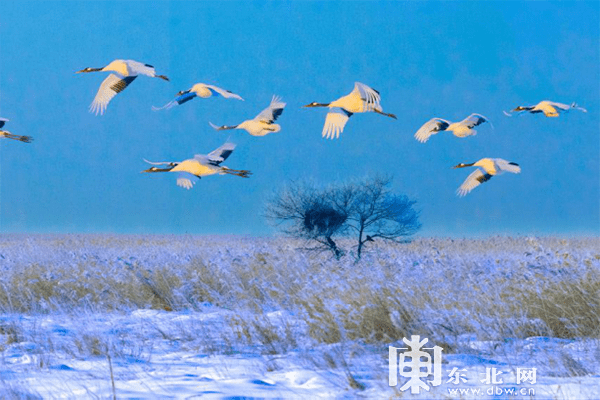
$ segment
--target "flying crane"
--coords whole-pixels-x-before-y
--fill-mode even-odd
[[[326,116],[325,123],[322,132],[322,136],[328,139],[339,138],[340,133],[342,133],[349,118],[356,113],[373,112],[396,119],[396,115],[383,112],[380,103],[380,95],[378,91],[366,85],[356,81],[354,88],[351,93],[336,100],[330,103],[323,103],[313,102],[303,107],[328,107],[329,111]]]
[[[178,172],[176,184],[179,186],[190,190],[196,182],[202,177],[217,174],[223,175],[226,174],[248,178],[251,172],[244,170],[234,170],[220,164],[231,155],[236,146],[233,143],[227,142],[207,155],[196,154],[194,158],[185,160],[180,162],[152,162],[144,159],[145,162],[153,166],[141,172],[144,173],[169,172]],[[165,166],[163,169],[156,166]]]
[[[110,101],[119,93],[125,89],[136,79],[138,75],[143,75],[158,78],[168,81],[170,80],[164,75],[157,75],[155,69],[152,65],[142,63],[132,60],[122,60],[118,59],[113,61],[104,67],[100,68],[92,68],[88,67],[75,73],[86,73],[102,71],[112,71],[112,73],[102,82],[94,99],[90,106],[90,111],[96,114],[100,113],[102,115],[105,111]]]

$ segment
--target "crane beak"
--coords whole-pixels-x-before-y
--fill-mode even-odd
[[[76,73],[80,73],[93,72],[101,71],[105,68],[93,68],[87,67],[89,68],[85,68],[79,71],[76,71]]]
[[[309,104],[302,107],[328,107],[329,105],[329,103],[321,103],[313,102]]]
[[[141,171],[141,173],[148,173],[163,172],[167,172],[171,171],[174,167],[174,165],[167,168],[163,168],[151,167],[145,170]]]
[[[457,165],[453,167],[453,169],[460,168],[469,167],[474,165],[476,163],[471,163],[467,164],[463,163],[461,163],[457,164]]]

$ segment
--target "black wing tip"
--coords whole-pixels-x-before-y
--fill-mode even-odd
[[[491,179],[492,177],[492,175],[485,173],[485,174],[475,179],[481,183],[485,182]]]
[[[124,77],[124,78],[115,83],[110,87],[114,92],[119,93],[125,89],[131,82],[135,80],[137,76],[127,76],[129,77]]]
[[[340,110],[341,110],[349,117],[350,117],[354,114],[353,113],[343,108],[340,108]]]
[[[233,151],[232,149],[228,149],[223,151],[222,152],[220,156],[222,158],[225,160],[226,159],[233,153]]]
[[[277,108],[273,110],[273,120],[275,120],[280,116],[282,115],[284,109],[283,107],[281,108]]]
[[[439,130],[437,131],[442,131],[447,129],[450,125],[448,122],[438,120],[437,122],[438,124]]]

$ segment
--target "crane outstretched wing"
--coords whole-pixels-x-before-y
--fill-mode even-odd
[[[457,195],[461,197],[464,196],[481,184],[487,181],[492,178],[492,175],[488,174],[484,172],[480,168],[471,173],[457,190]]]
[[[436,134],[441,131],[444,131],[450,124],[450,122],[439,118],[433,118],[424,124],[414,135],[415,139],[424,144],[432,135]]]
[[[280,97],[274,95],[270,104],[270,105],[254,118],[256,120],[263,121],[268,123],[272,123],[277,120],[277,119],[282,113],[287,103],[282,102]]]
[[[503,159],[497,158],[495,159],[493,159],[493,160],[499,168],[502,171],[514,173],[519,173],[522,171],[521,170],[520,166],[516,163],[507,161]]]
[[[543,112],[546,117],[558,117],[560,114],[560,112],[566,112],[570,110],[571,106],[561,103],[553,102],[548,100],[544,100],[536,105],[537,110]]]
[[[179,172],[177,176],[177,180],[176,181],[177,185],[186,189],[191,189],[196,182],[201,178],[197,176],[187,172]]]
[[[125,64],[126,64],[129,71],[130,75],[143,75],[151,77],[157,77],[156,72],[154,66],[133,60],[124,60]]]
[[[200,84],[202,85],[212,92],[213,95],[219,95],[225,98],[232,98],[244,101],[244,99],[240,96],[228,90],[223,89],[212,85]]]
[[[486,122],[490,121],[485,117],[479,114],[477,114],[473,113],[462,121],[460,122],[469,128],[470,129],[474,128],[474,127]]]
[[[125,89],[128,85],[136,79],[136,76],[120,77],[119,75],[111,73],[102,83],[90,107],[90,111],[98,115],[99,112],[102,115],[105,111],[109,102],[119,93]]]
[[[165,109],[170,109],[175,106],[182,103],[179,103],[175,100],[173,100],[161,107],[152,106],[151,108],[153,111],[157,111]]]
[[[192,99],[197,96],[196,93],[191,92],[187,92],[177,97],[173,100],[161,107],[158,107],[152,106],[152,110],[154,111],[158,111],[164,109],[170,109],[176,105],[180,105]]]
[[[380,95],[378,91],[366,85],[359,82],[355,82],[354,91],[358,92],[361,98],[365,101],[367,110],[370,111],[374,108],[379,105],[380,101]]]
[[[559,109],[563,111],[568,111],[571,107],[571,106],[566,104],[555,102],[550,101],[546,100],[545,102],[549,105],[555,108],[555,109]]]
[[[5,123],[9,121],[9,120],[4,118],[0,118],[0,128],[2,128],[5,124]]]
[[[208,160],[211,164],[218,165],[225,160],[231,155],[234,150],[236,146],[235,143],[227,142],[207,155],[203,156],[204,155],[196,155],[194,159],[198,159],[198,157]]]
[[[328,139],[339,138],[340,133],[343,132],[345,125],[350,117],[354,114],[342,108],[334,107],[327,113],[325,122],[322,133],[322,137],[324,137]]]

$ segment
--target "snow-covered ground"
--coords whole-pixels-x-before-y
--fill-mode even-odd
[[[29,236],[7,235],[0,237],[0,398],[111,398],[264,398],[357,398],[600,399],[600,348],[599,344],[600,248],[598,239],[491,238],[486,240],[419,239],[409,244],[376,246],[356,265],[348,256],[339,263],[326,255],[297,250],[303,244],[289,240],[224,237],[140,236]],[[441,384],[417,395],[401,388],[409,379],[398,375],[398,386],[389,387],[389,346],[407,347],[402,339],[415,335],[430,339],[424,347],[441,346]],[[536,382],[517,383],[517,370],[536,368]],[[482,383],[488,373],[503,383]]]

